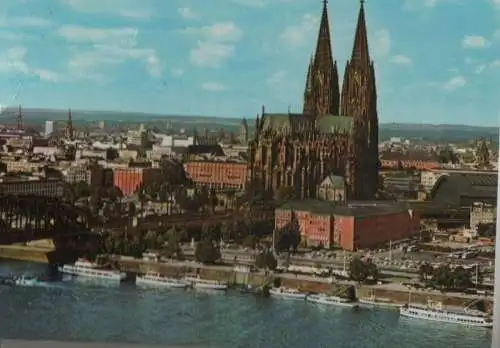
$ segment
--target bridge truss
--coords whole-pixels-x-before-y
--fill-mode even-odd
[[[84,215],[79,215],[75,209],[58,198],[30,195],[0,195],[0,244],[12,244],[44,239],[73,239],[78,236],[91,234],[88,224],[88,220]]]

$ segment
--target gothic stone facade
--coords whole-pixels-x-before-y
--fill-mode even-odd
[[[378,189],[378,173],[379,165],[377,100],[374,67],[369,55],[364,6],[362,1],[359,14],[351,59],[347,62],[342,89],[340,93],[337,65],[333,58],[326,0],[323,9],[315,55],[311,59],[307,75],[304,96],[304,108],[302,114],[267,114],[263,108],[261,117],[257,117],[255,135],[249,146],[249,178],[255,183],[261,184],[263,190],[273,192],[282,187],[293,187],[297,198],[316,198],[318,186],[328,175],[342,176],[345,181],[347,199],[373,199]]]

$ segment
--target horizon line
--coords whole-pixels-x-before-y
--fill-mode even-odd
[[[237,119],[241,120],[245,119],[250,120],[255,120],[257,117],[225,116],[202,115],[186,114],[164,114],[153,112],[136,111],[114,110],[81,109],[67,108],[43,108],[29,107],[23,108],[21,104],[18,106],[14,106],[2,107],[0,110],[0,116],[6,111],[18,111],[20,106],[22,110],[28,110],[50,111],[63,112],[68,111],[75,112],[108,113],[127,114],[140,114],[159,118],[170,117],[209,118],[232,119],[230,120]],[[480,128],[498,128],[500,125],[477,125],[453,123],[427,123],[391,121],[380,122],[381,125],[389,125],[393,124],[396,125],[400,124],[401,125],[444,126],[460,126]],[[281,114],[279,113],[267,113],[270,114]]]

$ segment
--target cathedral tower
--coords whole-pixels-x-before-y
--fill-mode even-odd
[[[65,134],[67,139],[73,140],[74,138],[74,133],[72,120],[72,116],[71,109],[69,109],[68,112],[68,118],[66,126]]]
[[[333,59],[327,5],[327,0],[323,0],[323,8],[316,49],[314,56],[311,59],[308,70],[304,95],[304,103],[303,114],[317,118],[324,115],[338,115],[339,111],[339,81],[337,65]]]
[[[362,0],[359,12],[351,58],[347,63],[342,87],[341,106],[341,115],[352,116],[357,127],[353,134],[355,146],[353,157],[356,157],[356,173],[363,173],[363,177],[358,179],[362,184],[358,189],[357,196],[369,199],[374,197],[378,189],[379,154],[378,147],[378,123],[376,86],[374,65],[370,58],[368,44],[364,5],[364,0]]]

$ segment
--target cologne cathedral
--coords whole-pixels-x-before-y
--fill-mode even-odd
[[[303,112],[299,114],[288,113],[280,114],[266,113],[264,107],[260,116],[256,120],[255,135],[249,145],[249,179],[262,186],[262,190],[271,193],[282,187],[291,187],[297,199],[317,198],[319,185],[328,177],[340,178],[345,188],[343,200],[369,200],[374,198],[378,189],[378,174],[379,164],[377,99],[374,66],[369,54],[364,5],[362,0],[355,33],[351,58],[346,64],[342,87],[340,89],[337,64],[332,53],[327,5],[328,1],[324,0],[322,14],[316,48],[308,68],[304,93]]]

